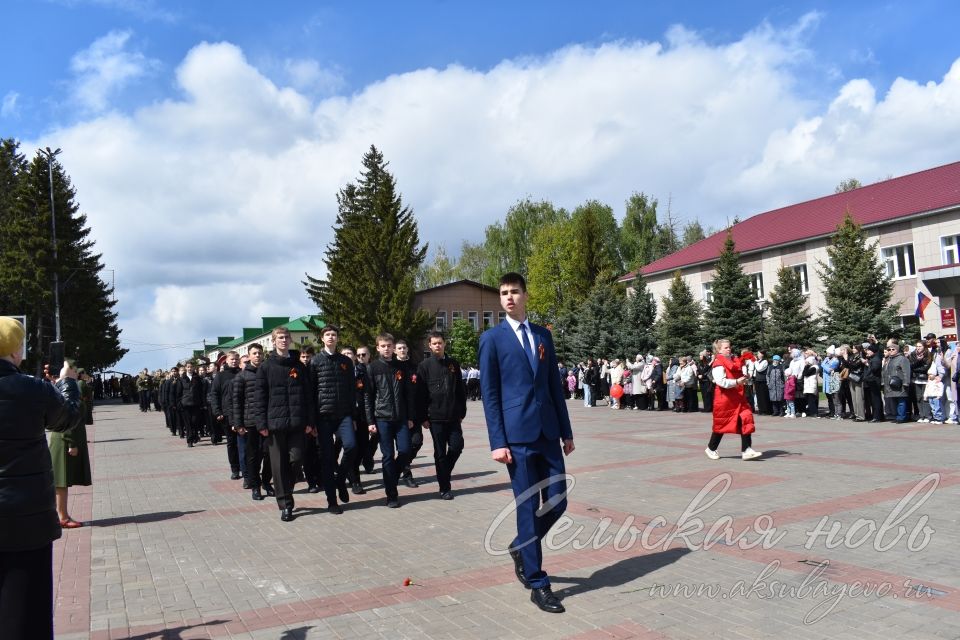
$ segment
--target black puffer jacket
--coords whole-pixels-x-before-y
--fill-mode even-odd
[[[210,402],[212,414],[216,417],[223,415],[230,426],[234,424],[232,416],[232,383],[240,371],[239,367],[231,368],[226,366],[222,371],[217,374],[213,381],[210,393]]]
[[[313,425],[315,421],[312,412],[312,400],[310,394],[310,384],[308,371],[299,360],[299,352],[291,349],[286,357],[280,357],[274,350],[270,353],[257,371],[255,394],[255,400],[258,430],[281,431],[291,431]]]
[[[9,361],[0,359],[0,552],[14,552],[41,548],[62,535],[55,506],[52,466],[44,430],[64,431],[83,421],[79,388],[75,380],[67,379],[57,383],[57,388],[47,382],[23,374]]]
[[[231,386],[231,417],[233,426],[251,429],[257,429],[256,404],[256,378],[258,368],[248,363],[245,368],[238,372]]]
[[[330,354],[322,349],[310,362],[310,370],[316,402],[315,410],[318,418],[339,420],[352,414],[356,401],[356,377],[354,373],[354,365],[350,358],[338,353]]]
[[[418,391],[417,405],[418,423],[427,420],[442,422],[461,422],[466,414],[466,394],[459,363],[448,355],[441,358],[431,357],[424,360],[418,367],[418,377],[416,386]]]
[[[407,371],[406,366],[395,359],[388,361],[378,359],[369,365],[367,372],[369,387],[366,397],[366,408],[368,424],[375,424],[377,420],[386,421],[402,421],[416,419],[416,381]]]
[[[204,405],[204,385],[202,377],[195,372],[192,377],[188,377],[186,374],[180,378],[176,387],[178,399],[178,405],[185,408],[194,407],[199,408]]]
[[[369,391],[369,382],[367,368],[366,364],[362,363],[355,364],[355,405],[353,411],[354,419],[360,427],[364,427],[368,426],[366,408],[366,397]]]

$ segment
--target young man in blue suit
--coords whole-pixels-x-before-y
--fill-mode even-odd
[[[493,460],[507,465],[515,498],[518,534],[511,545],[510,552],[518,579],[524,587],[531,589],[531,600],[542,610],[553,613],[566,611],[559,599],[552,593],[548,576],[542,569],[542,539],[567,507],[564,456],[574,452],[573,435],[559,377],[557,361],[550,332],[546,328],[531,324],[526,317],[527,294],[525,279],[519,273],[507,273],[500,278],[500,303],[508,318],[481,335],[479,355],[483,403]],[[546,509],[540,514],[542,496]]]

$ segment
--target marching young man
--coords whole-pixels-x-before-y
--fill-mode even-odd
[[[232,386],[232,416],[238,436],[244,436],[246,440],[245,454],[246,458],[245,484],[252,490],[252,500],[263,500],[261,488],[265,489],[268,496],[276,495],[271,485],[272,475],[269,458],[266,449],[266,440],[257,429],[256,392],[256,377],[263,358],[263,349],[260,344],[254,343],[248,347],[247,356],[249,360],[237,375]]]
[[[429,348],[432,356],[424,360],[418,368],[418,413],[432,437],[437,478],[441,500],[452,500],[451,477],[453,469],[464,447],[464,443],[461,423],[466,414],[466,393],[459,363],[445,353],[445,338],[438,330],[429,333]]]

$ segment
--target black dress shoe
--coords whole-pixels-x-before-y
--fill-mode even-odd
[[[355,483],[352,483],[352,489],[351,487],[352,492],[356,495],[363,495],[367,492],[365,490],[359,482]]]
[[[443,500],[452,500],[455,498],[454,497],[451,491],[445,491],[440,493],[440,498]]]
[[[260,488],[253,488],[252,491],[252,499],[258,501],[262,501],[264,498],[262,493],[261,492]]]
[[[243,484],[243,489],[247,490],[252,489],[252,486],[248,480],[244,479]]]
[[[531,601],[539,607],[543,611],[551,613],[562,613],[566,611],[561,602],[552,592],[550,585],[542,588],[532,589],[531,594]]]
[[[271,497],[275,497],[276,494],[274,489],[271,485],[267,485],[265,488],[265,492],[266,496]]]
[[[410,488],[416,488],[419,486],[417,482],[412,475],[403,475],[403,481],[406,486]]]
[[[529,583],[525,576],[520,552],[516,550],[510,550],[509,553],[514,562],[515,570],[515,574],[518,580],[525,589],[530,589]]]
[[[284,522],[288,522],[292,521],[295,517],[293,513],[293,507],[287,507],[281,510],[281,520]]]
[[[330,502],[327,507],[327,511],[334,514],[342,514],[343,510],[341,506],[335,502]]]
[[[316,494],[314,493],[319,493],[320,489],[318,485],[309,485],[307,491],[309,493]]]
[[[388,498],[386,504],[387,508],[399,508],[400,504],[398,499],[396,498]]]
[[[230,478],[232,480],[236,480],[241,478],[240,473],[236,471],[235,471],[231,473]]]
[[[350,499],[350,495],[345,485],[338,488],[338,495],[340,502],[345,503],[349,503]]]
[[[188,441],[187,445],[190,449],[191,448],[194,446],[193,442],[189,441]]]

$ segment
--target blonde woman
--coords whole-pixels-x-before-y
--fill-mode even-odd
[[[714,344],[715,357],[711,374],[716,386],[713,407],[713,419],[712,434],[705,453],[708,458],[715,460],[720,458],[717,449],[724,434],[736,433],[741,435],[741,460],[751,460],[762,457],[762,453],[752,449],[752,434],[755,430],[753,414],[744,394],[744,386],[747,380],[739,359],[732,356],[731,343],[726,339],[719,339]]]

